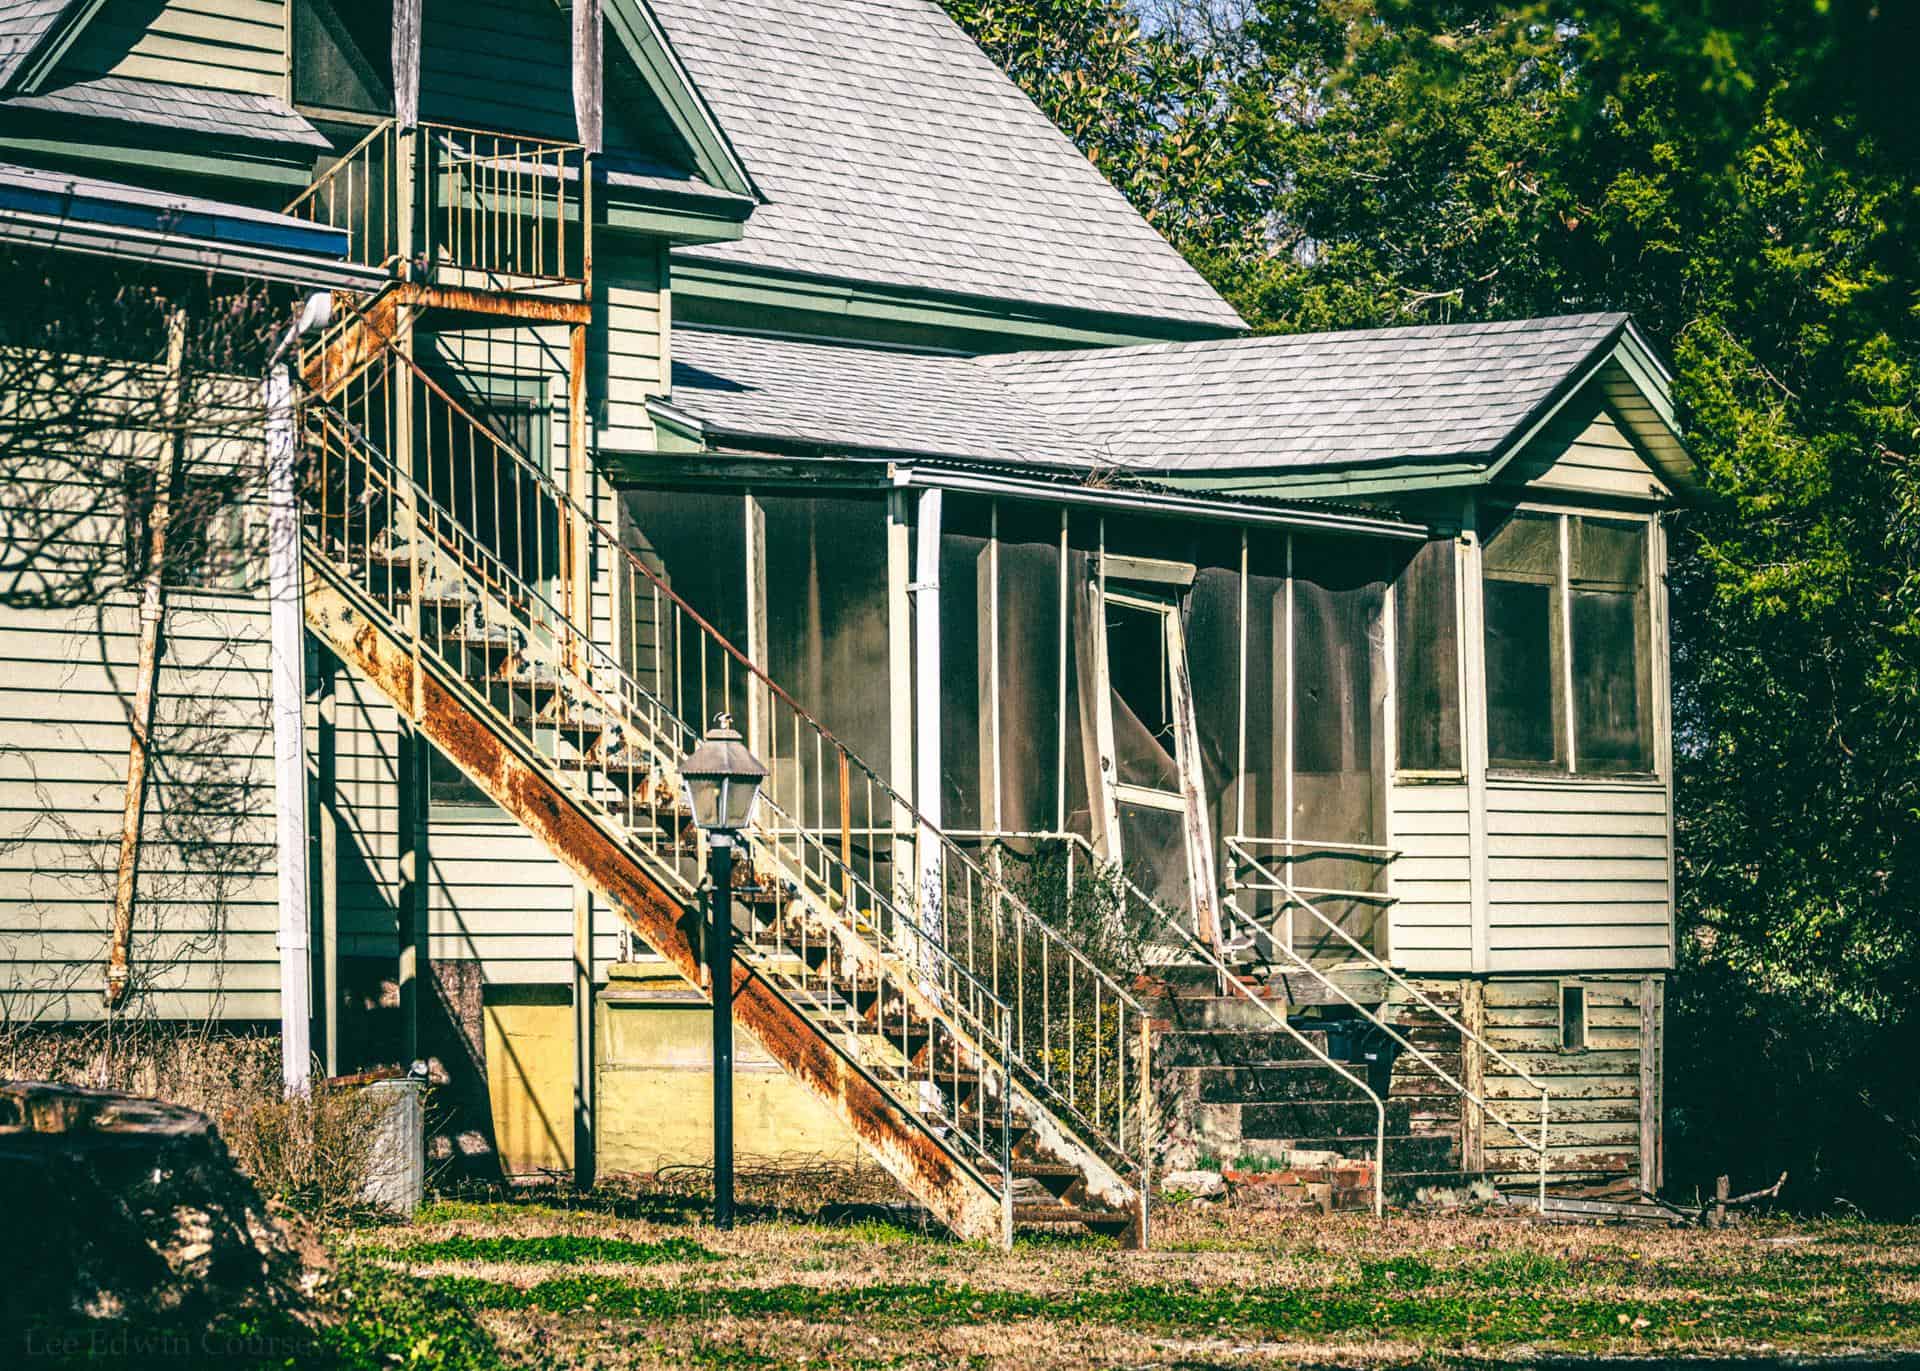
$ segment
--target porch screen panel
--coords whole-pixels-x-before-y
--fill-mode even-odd
[[[1178,793],[1182,786],[1176,756],[1174,708],[1164,613],[1109,599],[1103,607],[1113,715],[1115,778],[1119,783]]]
[[[1283,535],[1255,531],[1248,534],[1246,593],[1246,740],[1244,774],[1235,778],[1233,833],[1253,841],[1253,855],[1270,866],[1283,859],[1285,849],[1272,842],[1287,836],[1286,732],[1288,688],[1285,651],[1287,615],[1287,538]],[[1260,889],[1263,878],[1248,869],[1236,873],[1241,880],[1254,882],[1240,894],[1240,907],[1269,924],[1281,911],[1273,891]]]
[[[1576,759],[1581,772],[1652,772],[1651,698],[1646,523],[1576,517],[1569,520],[1571,631],[1575,669],[1573,684]]]
[[[623,495],[627,524],[622,534],[630,549],[660,575],[669,587],[730,642],[747,651],[745,503],[742,493],[639,489]],[[724,709],[743,726],[747,716],[745,684],[739,663],[729,660],[666,600],[653,598],[644,582],[635,579],[631,587],[636,602],[617,609],[627,620],[629,668],[644,687],[658,696],[690,729],[702,730]]]
[[[1549,515],[1513,514],[1485,538],[1483,564],[1489,763],[1494,766],[1565,766],[1564,658],[1559,579],[1559,520]]]
[[[880,497],[756,494],[765,517],[765,578],[768,675],[880,776],[889,775],[892,695],[889,678],[888,583],[885,505]],[[814,827],[838,827],[837,766],[818,755],[804,728],[796,739],[789,712],[776,708],[762,758],[773,771],[774,793],[786,808]],[[855,783],[852,822],[857,830],[889,825],[889,810]]]
[[[1293,846],[1289,865],[1296,886],[1304,890],[1372,892],[1385,890],[1383,853],[1320,851],[1307,844],[1374,846],[1386,831],[1381,748],[1385,690],[1383,615],[1387,569],[1381,552],[1365,542],[1296,537],[1294,550],[1293,657]],[[1362,945],[1375,949],[1380,902],[1362,896],[1309,895],[1310,899]],[[1301,910],[1294,917],[1295,950],[1315,959],[1342,960],[1351,953],[1324,925]]]
[[[1414,771],[1457,771],[1460,767],[1460,711],[1456,597],[1456,564],[1452,540],[1440,539],[1426,543],[1408,562],[1395,582],[1395,636],[1398,769]]]
[[[945,495],[940,556],[940,698],[943,827],[964,832],[988,827],[993,810],[983,783],[992,777],[989,697],[991,578],[990,556],[991,508],[989,502]]]
[[[1066,636],[1066,693],[1063,708],[1066,743],[1063,758],[1065,777],[1065,829],[1093,839],[1099,848],[1106,841],[1102,823],[1096,822],[1089,778],[1100,767],[1096,713],[1104,683],[1098,679],[1095,639],[1102,629],[1096,599],[1100,528],[1098,518],[1076,515],[1070,520],[1068,553],[1065,566],[1068,616]]]
[[[998,761],[1003,832],[1050,832],[1059,828],[1058,797],[1061,769],[1058,729],[1061,715],[1060,522],[1057,509],[1002,502],[998,512],[999,591],[998,596],[1000,752]],[[1077,741],[1077,729],[1069,718],[1068,739]]]

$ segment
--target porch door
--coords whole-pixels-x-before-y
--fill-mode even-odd
[[[1179,594],[1164,587],[1136,587],[1122,583],[1102,590],[1101,642],[1106,689],[1101,692],[1098,723],[1106,794],[1097,812],[1104,823],[1107,854],[1136,885],[1168,909],[1187,911],[1199,935],[1217,943],[1215,862],[1204,791]]]

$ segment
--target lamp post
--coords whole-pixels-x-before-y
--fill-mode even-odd
[[[767,769],[755,758],[725,712],[716,716],[712,728],[680,766],[693,820],[706,836],[709,852],[706,952],[712,990],[713,1030],[714,1223],[718,1229],[731,1229],[733,1220],[732,961],[733,929],[731,891],[734,842],[739,831],[749,825]]]

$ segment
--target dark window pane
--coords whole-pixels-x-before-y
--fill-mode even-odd
[[[1559,519],[1554,515],[1514,514],[1486,538],[1484,553],[1484,592],[1489,762],[1494,766],[1565,766],[1564,649],[1561,620]]]
[[[1573,562],[1570,572],[1574,678],[1575,746],[1577,765],[1582,772],[1651,772],[1652,766],[1649,652],[1650,617],[1646,583],[1646,525],[1575,518],[1570,529]]]
[[[1552,664],[1555,654],[1555,589],[1552,585],[1488,580],[1485,586],[1489,760],[1494,765],[1552,764],[1559,761],[1557,718],[1559,701]]]
[[[1396,678],[1398,697],[1398,767],[1411,771],[1455,771],[1460,765],[1460,732],[1454,548],[1451,540],[1436,540],[1425,545],[1408,564],[1395,587]]]
[[[628,546],[697,614],[740,650],[748,651],[744,496],[738,491],[717,492],[633,489],[625,494]],[[704,730],[723,709],[743,727],[747,719],[744,672],[666,597],[645,596],[629,608],[632,668],[640,682],[696,733]]]
[[[1567,1051],[1584,1050],[1587,1046],[1586,1001],[1586,988],[1582,985],[1562,985],[1561,990],[1561,1049]]]

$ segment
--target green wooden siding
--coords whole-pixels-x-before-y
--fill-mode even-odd
[[[1591,388],[1528,444],[1501,475],[1502,485],[1525,485],[1542,499],[1562,494],[1593,495],[1640,500],[1669,498],[1672,492],[1610,412],[1601,406],[1600,391]]]
[[[1470,795],[1465,783],[1451,784],[1395,784],[1389,791],[1390,844],[1401,853],[1389,868],[1390,891],[1396,901],[1390,908],[1389,947],[1394,964],[1412,971],[1441,973],[1470,971],[1473,916],[1470,863]]]
[[[214,89],[281,96],[285,88],[285,7],[281,0],[167,0],[157,8],[150,0],[108,0],[65,58],[61,71],[75,75],[106,75]]]

